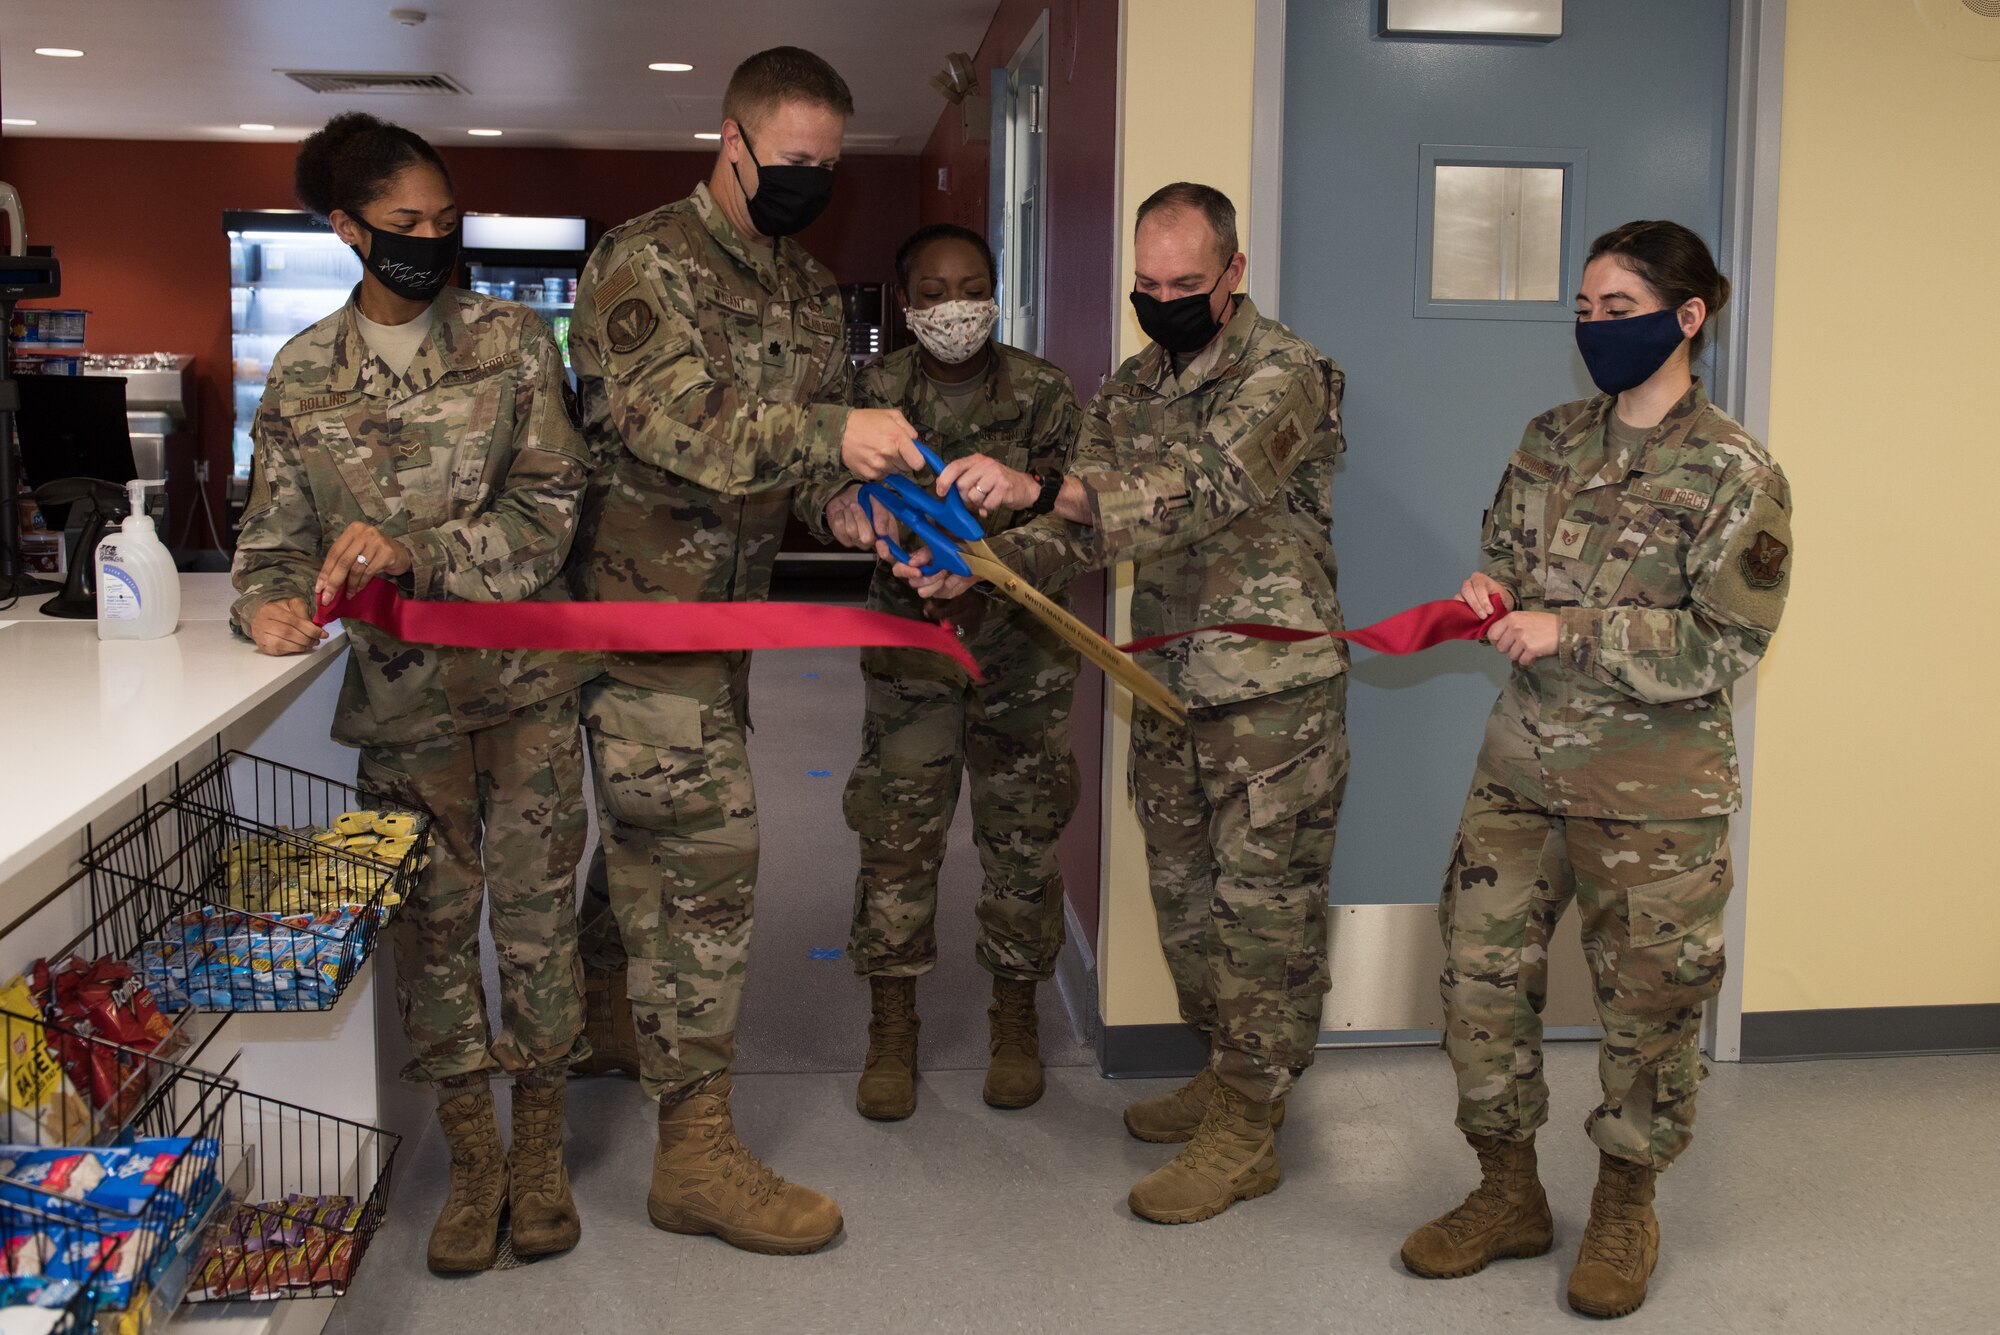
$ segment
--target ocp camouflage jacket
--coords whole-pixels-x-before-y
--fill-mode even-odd
[[[588,472],[558,348],[546,323],[523,306],[448,288],[436,300],[433,325],[402,377],[372,354],[354,319],[352,301],[289,341],[275,359],[253,428],[256,465],[231,574],[239,594],[231,614],[241,634],[264,604],[288,597],[312,602],[313,582],[327,551],[351,521],[368,521],[409,548],[413,565],[401,585],[416,598],[476,601],[561,600],[559,575],[576,528]],[[409,644],[364,623],[346,625],[352,651],[333,726],[334,738],[353,745],[397,744],[480,729],[527,705],[575,686],[593,671],[589,659],[543,651],[474,650]]]
[[[1733,812],[1739,804],[1739,778],[1728,686],[1758,662],[1779,622],[1789,587],[1791,544],[1789,485],[1766,449],[1709,400],[1699,380],[1658,425],[1627,450],[1608,454],[1605,424],[1614,400],[1605,394],[1556,408],[1532,421],[1508,465],[1482,531],[1482,570],[1510,592],[1520,610],[1556,612],[1561,622],[1558,654],[1514,670],[1489,719],[1481,764],[1554,813],[1616,819],[1687,819]]]

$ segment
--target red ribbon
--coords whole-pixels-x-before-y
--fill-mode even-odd
[[[1311,631],[1250,623],[1224,623],[1140,639],[1118,646],[1128,654],[1157,649],[1197,633],[1220,632],[1279,642],[1300,642],[1323,637],[1340,638],[1388,654],[1410,654],[1453,640],[1482,640],[1493,625],[1508,613],[1495,599],[1496,610],[1484,619],[1456,598],[1423,603],[1370,625],[1341,632]]]
[[[984,679],[949,623],[937,624],[859,608],[771,602],[436,602],[405,599],[385,580],[374,579],[352,598],[343,594],[314,612],[318,625],[341,617],[364,621],[406,642],[469,648],[633,652],[711,652],[865,646],[915,648],[943,654],[963,666],[975,681]]]

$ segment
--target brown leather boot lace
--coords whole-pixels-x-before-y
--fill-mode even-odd
[[[1641,1192],[1637,1174],[1650,1174],[1643,1167],[1627,1171],[1605,1172],[1593,1192],[1590,1222],[1583,1239],[1578,1264],[1595,1260],[1610,1266],[1622,1274],[1635,1274],[1641,1266],[1644,1254],[1648,1200]]]
[[[874,989],[871,999],[873,1003],[869,1025],[869,1051],[867,1064],[872,1066],[886,1053],[904,1051],[917,1040],[918,1018],[915,1006],[914,986],[898,986]]]
[[[995,999],[990,1011],[990,1053],[997,1054],[1005,1047],[1013,1047],[1032,1057],[1039,1056],[1039,1034],[1038,1015],[1035,1005],[1035,983],[1027,981],[997,980],[995,991]]]
[[[517,1086],[513,1103],[514,1153],[511,1168],[514,1182],[523,1194],[555,1194],[559,1192],[562,1160],[563,1091],[538,1086]]]
[[[1190,1167],[1199,1166],[1211,1168],[1226,1178],[1243,1167],[1242,1146],[1232,1144],[1232,1131],[1240,1134],[1239,1124],[1243,1121],[1248,1099],[1225,1082],[1216,1079],[1206,1114],[1179,1157]]]
[[[450,1184],[444,1213],[465,1208],[488,1214],[504,1194],[506,1158],[500,1139],[497,1123],[487,1104],[487,1115],[460,1116],[446,1131],[451,1153]]]
[[[1493,1138],[1474,1145],[1482,1170],[1481,1182],[1461,1205],[1436,1221],[1436,1225],[1458,1242],[1464,1242],[1478,1235],[1512,1210],[1519,1196],[1535,1176],[1533,1168],[1522,1162],[1509,1142]]]

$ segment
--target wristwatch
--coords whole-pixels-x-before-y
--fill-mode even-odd
[[[1041,489],[1037,499],[1027,508],[1026,513],[1034,516],[1049,513],[1054,507],[1063,485],[1065,475],[1055,470],[1051,470],[1046,474],[1029,474],[1040,483]]]

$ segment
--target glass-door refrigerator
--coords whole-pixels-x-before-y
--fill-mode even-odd
[[[468,286],[475,292],[516,301],[530,306],[551,325],[567,367],[568,363],[568,331],[579,278],[595,239],[588,219],[576,216],[536,216],[469,213],[463,216],[462,231]]]
[[[232,329],[233,480],[230,493],[233,511],[246,494],[252,453],[251,430],[272,362],[286,341],[340,307],[362,275],[361,263],[352,250],[335,236],[327,225],[307,212],[288,210],[225,211],[224,222],[230,248]]]

